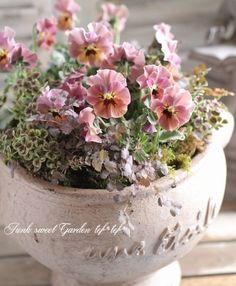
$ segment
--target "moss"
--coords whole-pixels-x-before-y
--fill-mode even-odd
[[[174,153],[178,155],[183,154],[188,156],[192,158],[195,154],[200,152],[204,151],[205,147],[205,143],[192,135],[190,135],[183,141],[178,141],[175,145],[173,151]]]

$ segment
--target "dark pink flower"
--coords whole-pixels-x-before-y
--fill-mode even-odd
[[[87,102],[93,106],[95,114],[102,117],[107,119],[112,118],[118,118],[123,116],[127,111],[128,106],[131,100],[131,97],[128,89],[126,80],[123,75],[115,71],[106,69],[107,70],[99,70],[95,76],[90,76],[88,80],[88,84],[90,87],[88,90]]]
[[[101,20],[109,22],[113,29],[120,32],[124,30],[127,19],[129,15],[129,13],[128,9],[125,5],[121,5],[119,6],[112,3],[107,3],[102,5],[103,14],[101,18]]]
[[[168,69],[163,66],[149,65],[148,65],[144,67],[144,73],[139,77],[138,77],[137,81],[140,86],[141,89],[148,88],[149,88],[151,94],[153,99],[155,99],[162,96],[164,92],[164,90],[172,85],[173,85],[173,79],[171,74]]]
[[[158,122],[163,129],[170,130],[174,130],[180,127],[189,121],[191,117],[192,113],[194,109],[194,105],[191,94],[188,91],[181,88],[177,85],[167,88],[164,93],[163,97],[157,99],[152,102],[152,110],[157,113],[158,118]]]
[[[164,60],[168,62],[175,67],[179,69],[180,67],[181,60],[177,53],[177,48],[178,42],[174,39],[174,35],[170,32],[172,27],[164,23],[162,23],[158,25],[153,26],[156,31],[156,35],[155,33],[156,40],[161,46],[162,51],[164,54]]]
[[[14,49],[16,44],[14,39],[15,35],[15,31],[8,27],[6,27],[3,29],[5,30],[0,32],[0,70],[4,69],[8,69],[11,68],[12,54],[13,49]]]
[[[28,49],[28,48],[21,44],[17,44],[12,53],[12,61],[21,61],[30,69],[34,68],[37,64],[38,63],[38,59],[37,55]]]
[[[86,107],[80,112],[79,117],[79,123],[84,125],[83,133],[86,142],[92,142],[101,143],[102,141],[100,137],[97,134],[101,133],[101,129],[94,126],[95,116],[91,107]]]
[[[50,49],[55,42],[56,41],[57,25],[56,20],[53,16],[52,18],[46,18],[39,21],[38,22],[36,26],[37,36],[37,45],[42,48],[47,50]]]
[[[138,50],[131,44],[127,42],[124,42],[121,46],[119,45],[114,45],[114,48],[112,54],[102,63],[102,67],[104,68],[113,69],[119,69],[119,65],[125,60],[132,65],[128,68],[129,70],[129,74],[127,75],[129,78],[131,82],[133,82],[143,73],[143,69],[145,62],[145,56],[143,51],[142,50]]]
[[[111,32],[104,24],[100,23],[94,23],[96,22],[88,24],[88,33],[82,28],[74,28],[70,33],[69,38],[69,42],[70,48],[69,46],[71,56],[77,59],[80,63],[88,65],[95,67],[99,67],[102,61],[104,61],[112,52],[113,36]]]
[[[77,20],[77,14],[80,10],[80,7],[78,3],[77,4],[75,0],[57,0],[56,5],[55,4],[56,9],[59,13],[58,20],[58,27],[59,29],[64,31],[66,30],[70,30],[74,27]]]
[[[42,114],[46,114],[49,112],[59,112],[64,106],[68,97],[68,92],[65,91],[61,89],[51,89],[51,91],[49,87],[46,87],[43,91],[41,97],[40,95],[37,101],[37,110]]]

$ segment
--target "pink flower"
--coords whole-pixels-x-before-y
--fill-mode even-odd
[[[14,39],[15,33],[11,28],[7,27],[6,27],[3,29],[5,30],[0,32],[0,70],[4,69],[5,68],[7,69],[11,68],[12,54],[12,52],[16,44]]]
[[[173,85],[173,79],[171,74],[168,69],[163,66],[149,65],[148,65],[144,67],[144,73],[139,77],[138,77],[137,81],[140,86],[141,90],[148,87],[150,89],[153,100],[160,97],[163,96],[164,90],[172,85]]]
[[[49,112],[57,112],[61,110],[65,105],[66,101],[68,97],[68,93],[65,91],[61,89],[51,89],[51,91],[49,87],[46,87],[43,91],[41,97],[40,95],[37,101],[37,110],[42,114],[46,114]]]
[[[102,21],[106,21],[109,22],[113,29],[120,32],[124,30],[127,19],[129,15],[128,8],[124,5],[122,5],[118,6],[112,3],[107,3],[102,5],[103,14],[101,18]]]
[[[102,117],[107,119],[112,118],[118,118],[123,116],[127,111],[128,106],[131,101],[131,97],[128,89],[126,80],[123,75],[115,71],[106,69],[107,70],[98,70],[97,75],[89,77],[88,84],[90,87],[88,90],[87,102],[94,107],[95,114]]]
[[[179,69],[180,67],[181,60],[179,56],[177,54],[177,48],[178,42],[174,39],[174,35],[170,32],[172,27],[164,23],[162,23],[158,25],[153,26],[156,31],[156,40],[161,46],[162,51],[164,54],[164,60],[168,62],[175,67]]]
[[[167,88],[162,98],[154,100],[152,104],[152,110],[157,113],[158,118],[158,122],[163,129],[169,130],[173,130],[179,128],[190,120],[192,113],[194,109],[194,105],[191,94],[188,91],[181,88],[177,85]]]
[[[51,48],[51,47],[55,42],[56,38],[57,28],[56,19],[53,17],[50,19],[47,18],[39,21],[38,22],[36,26],[37,36],[37,45],[42,48],[47,50]]]
[[[81,71],[77,71],[68,76],[65,80],[61,88],[69,93],[69,97],[74,98],[80,101],[84,101],[87,95],[87,90],[82,85],[82,79],[83,79],[85,74]]]
[[[37,55],[29,50],[28,48],[21,44],[17,44],[15,48],[12,53],[12,61],[21,61],[30,69],[34,68],[37,65],[38,59]]]
[[[58,28],[64,31],[65,30],[70,30],[74,27],[77,20],[77,14],[80,10],[80,7],[78,3],[77,4],[75,0],[57,0],[57,2],[55,6],[58,12],[59,12],[58,23]]]
[[[130,74],[126,74],[127,71],[122,70],[125,76],[129,77],[130,81],[133,82],[143,73],[143,69],[145,62],[145,56],[143,51],[142,50],[138,50],[131,44],[127,42],[124,42],[121,46],[119,45],[114,45],[113,53],[102,63],[102,67],[104,68],[115,69],[119,69],[119,67],[123,60],[125,60],[131,64],[131,65],[128,70]]]
[[[104,25],[100,23],[90,23],[88,26],[88,33],[82,28],[74,28],[71,32],[69,36],[69,42],[70,48],[69,46],[71,56],[77,59],[80,63],[93,66],[94,67],[99,67],[102,61],[106,59],[110,55],[112,51],[113,36],[110,30]]]
[[[80,112],[79,117],[79,123],[85,125],[83,131],[86,143],[87,142],[92,142],[101,143],[102,141],[101,139],[97,134],[101,133],[101,130],[98,128],[94,126],[95,116],[93,113],[93,109],[90,107],[86,107]]]

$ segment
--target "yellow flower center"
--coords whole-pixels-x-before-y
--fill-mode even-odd
[[[62,30],[68,30],[72,29],[73,25],[73,21],[71,17],[68,13],[66,13],[62,15],[58,18],[58,28]]]
[[[103,99],[107,101],[113,100],[114,96],[114,94],[112,93],[107,93],[103,95]]]
[[[0,52],[0,63],[6,61],[8,53],[5,49],[1,49]]]

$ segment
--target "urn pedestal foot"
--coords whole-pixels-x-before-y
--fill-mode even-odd
[[[91,283],[82,282],[63,276],[57,273],[53,273],[52,276],[52,286],[104,286],[158,286],[178,286],[180,285],[181,277],[181,270],[178,262],[174,262],[152,274],[145,278],[139,280],[139,281],[132,283],[114,283],[110,284],[104,283],[105,284],[100,283],[90,284]]]

